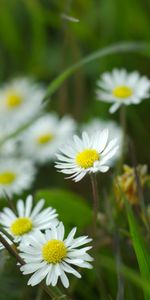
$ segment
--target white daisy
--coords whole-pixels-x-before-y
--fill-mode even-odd
[[[31,161],[29,160],[20,160],[16,158],[11,158],[13,159],[6,159],[0,160],[0,196],[2,196],[2,197],[6,194],[10,197],[14,194],[21,194],[21,192],[30,188],[35,176],[35,168]]]
[[[103,74],[102,74],[101,78],[97,82],[97,84],[98,88],[96,92],[98,100],[101,100],[105,102],[112,102],[113,104],[110,108],[110,112],[113,113],[122,105],[139,104],[144,98],[148,98],[149,97],[150,85],[150,80],[145,76],[140,76],[140,74],[136,71],[129,73],[124,69],[118,70],[119,69],[114,69],[111,74],[107,72]]]
[[[45,91],[42,87],[30,80],[26,78],[19,78],[13,80],[9,83],[5,84],[0,90],[0,119],[1,131],[4,134],[1,134],[0,138],[2,138],[6,135],[11,133],[15,131],[19,127],[25,124],[38,114],[41,110]]]
[[[31,235],[40,230],[44,230],[51,227],[53,225],[57,225],[58,221],[57,220],[57,216],[56,210],[50,207],[46,208],[42,210],[45,201],[42,199],[37,203],[33,209],[32,210],[33,203],[33,199],[31,195],[30,195],[26,198],[26,202],[24,203],[25,202],[21,199],[17,201],[16,209],[17,211],[16,215],[10,208],[4,208],[2,213],[1,211],[0,216],[0,224],[4,226],[5,230],[11,235],[14,237],[14,241],[16,242],[25,241],[26,244],[26,238]]]
[[[93,247],[89,246],[80,248],[92,240],[86,236],[82,236],[78,238],[73,238],[76,232],[76,228],[72,229],[66,239],[64,239],[64,225],[60,222],[58,227],[52,227],[51,230],[46,230],[45,234],[38,232],[34,235],[27,239],[28,241],[28,245],[21,244],[19,248],[21,251],[20,256],[25,260],[25,264],[20,268],[24,275],[34,273],[28,282],[28,285],[35,286],[45,278],[46,278],[46,284],[54,286],[56,285],[59,277],[63,285],[67,288],[69,285],[69,281],[65,273],[70,273],[74,275],[79,278],[81,278],[80,273],[74,269],[71,265],[73,265],[82,268],[92,268],[92,266],[89,262],[93,260],[91,256],[86,252]]]
[[[94,118],[96,119],[92,119],[89,123],[83,125],[82,127],[82,131],[86,131],[90,136],[94,133],[92,132],[100,131],[104,130],[106,127],[109,131],[109,135],[111,136],[111,139],[113,139],[117,137],[117,142],[119,146],[119,148],[118,150],[112,158],[111,160],[110,158],[110,165],[113,165],[116,159],[118,159],[121,153],[122,146],[123,142],[123,133],[121,128],[115,121],[111,120],[105,120],[97,118]],[[110,139],[110,137],[108,140],[109,143]]]
[[[95,132],[91,137],[85,132],[82,133],[82,139],[75,135],[74,134],[73,141],[69,144],[64,145],[60,150],[62,154],[57,154],[57,158],[60,160],[56,164],[56,168],[60,169],[60,172],[72,175],[68,178],[73,178],[74,181],[79,181],[88,173],[94,173],[99,171],[102,172],[106,172],[109,170],[109,166],[108,162],[115,154],[118,148],[116,145],[117,140],[115,139],[111,140],[108,144],[108,130],[106,129],[101,132],[99,131]]]
[[[33,158],[36,162],[40,162],[43,163],[50,160],[53,160],[57,151],[59,146],[64,143],[65,140],[72,135],[75,129],[75,122],[69,117],[63,117],[60,121],[56,114],[48,114],[38,119],[26,132],[25,132],[20,141],[22,145],[22,152],[29,157]]]

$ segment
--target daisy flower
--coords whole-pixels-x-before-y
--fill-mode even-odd
[[[29,195],[26,199],[25,203],[21,199],[17,201],[16,208],[16,214],[9,208],[4,208],[2,213],[1,211],[0,216],[0,224],[4,226],[5,230],[12,236],[13,236],[15,242],[25,241],[26,244],[26,238],[31,235],[40,230],[44,230],[51,227],[52,225],[56,225],[58,223],[56,210],[50,207],[46,208],[42,210],[45,201],[42,199],[36,204],[34,208],[33,207],[33,199],[31,195]]]
[[[109,166],[108,162],[115,154],[118,148],[116,145],[116,138],[108,142],[108,131],[106,128],[105,130],[96,132],[90,136],[85,132],[82,133],[82,139],[75,135],[74,134],[73,141],[68,144],[64,145],[60,150],[62,154],[57,154],[57,158],[60,160],[56,163],[55,167],[59,169],[61,173],[72,175],[68,178],[73,178],[74,182],[80,181],[87,173],[106,172],[109,170]]]
[[[34,235],[27,239],[28,245],[21,244],[19,248],[21,252],[20,255],[24,260],[25,264],[20,268],[24,275],[34,273],[28,281],[28,285],[35,286],[45,278],[46,278],[46,284],[54,286],[56,285],[59,277],[64,287],[68,288],[69,284],[69,281],[65,273],[70,273],[74,275],[79,278],[81,278],[80,273],[74,269],[71,265],[73,265],[82,268],[92,268],[92,265],[89,263],[94,259],[86,252],[93,247],[89,246],[81,247],[92,240],[86,236],[82,236],[77,238],[73,238],[76,232],[76,228],[72,229],[66,239],[64,239],[64,226],[61,221],[57,227],[52,227],[51,230],[46,230],[45,234],[38,232]]]
[[[19,127],[25,124],[38,114],[41,110],[42,106],[42,102],[44,97],[44,89],[40,86],[32,81],[26,78],[20,78],[12,80],[10,83],[5,84],[0,90],[0,114],[1,126],[2,130],[4,136],[13,132]]]
[[[129,73],[124,69],[118,70],[119,69],[114,69],[111,73],[105,72],[107,73],[102,74],[101,78],[97,82],[97,84],[98,88],[96,92],[98,100],[103,100],[101,101],[108,102],[113,103],[113,104],[110,108],[110,112],[113,113],[122,105],[139,104],[144,98],[148,98],[149,96],[150,84],[150,80],[145,76],[140,76],[140,74],[136,71]]]
[[[93,119],[89,122],[88,123],[83,125],[82,127],[82,131],[85,131],[90,135],[88,136],[92,135],[93,132],[100,131],[104,130],[106,127],[109,131],[109,134],[111,137],[113,139],[117,137],[117,142],[119,146],[119,148],[118,150],[112,158],[111,160],[110,158],[110,164],[113,165],[116,159],[118,159],[121,153],[122,146],[123,142],[123,134],[122,130],[118,124],[114,121],[110,120],[105,120],[97,118],[96,118],[94,119]],[[110,137],[108,140],[109,143],[110,139]]]
[[[63,117],[60,121],[56,114],[46,114],[40,118],[22,135],[22,139],[20,140],[22,147],[22,152],[27,156],[35,160],[36,162],[43,163],[47,161],[53,160],[58,149],[70,135],[72,135],[75,129],[75,122],[69,117]]]
[[[30,188],[35,176],[35,168],[31,161],[29,160],[20,160],[16,158],[12,158],[10,159],[4,159],[0,161],[0,196],[2,197],[6,194],[10,197],[14,194],[21,194],[21,192]]]

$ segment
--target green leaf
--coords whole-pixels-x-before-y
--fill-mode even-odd
[[[67,226],[69,229],[76,225],[80,231],[82,229],[84,228],[90,224],[92,220],[92,212],[89,206],[84,199],[80,196],[70,191],[63,189],[52,189],[50,190],[42,190],[38,191],[36,195],[36,199],[39,200],[40,198],[44,198],[46,202],[46,206],[50,206],[55,207],[59,215],[59,219],[63,221],[65,226]]]
[[[129,227],[132,241],[134,249],[138,263],[142,278],[145,279],[146,279],[150,278],[150,259],[149,250],[144,240],[141,232],[140,227],[134,216],[131,206],[126,202],[126,207],[128,219]],[[149,300],[150,298],[150,294],[147,294],[144,289],[144,298],[145,300]]]
[[[124,275],[123,276],[131,282],[136,286],[143,289],[147,295],[147,300],[150,299],[150,290],[149,277],[145,278],[141,277],[139,273],[135,271],[131,268],[123,264],[121,264],[120,267],[120,273]],[[101,267],[105,268],[115,273],[117,273],[116,266],[116,264],[113,258],[110,257],[105,255],[100,255],[99,260],[97,260]]]
[[[145,43],[133,42],[123,42],[121,43],[115,44],[99,50],[85,57],[81,60],[75,64],[74,64],[71,66],[57,77],[57,78],[52,81],[48,87],[47,92],[45,98],[46,99],[52,95],[61,85],[64,81],[78,69],[83,66],[93,61],[106,56],[109,55],[118,53],[123,52],[143,52],[145,53],[147,51],[149,44]]]

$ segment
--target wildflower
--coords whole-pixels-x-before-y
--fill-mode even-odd
[[[120,153],[122,148],[123,138],[123,134],[122,130],[118,124],[114,121],[110,120],[105,120],[97,118],[94,118],[96,119],[92,119],[89,123],[85,124],[82,128],[84,132],[85,131],[90,135],[92,135],[93,132],[100,131],[104,130],[106,127],[109,131],[109,133],[112,139],[116,138],[117,136],[117,142],[119,146],[119,148],[117,152],[115,154],[110,161],[110,165],[113,165],[116,159],[118,159],[121,153]],[[110,138],[108,141],[109,142]]]
[[[123,202],[124,200],[122,196],[122,193],[124,193],[129,202],[133,205],[137,205],[139,202],[139,198],[137,184],[135,176],[135,169],[128,166],[129,165],[124,165],[123,167],[123,171],[124,171],[122,175],[116,177],[115,182],[115,190],[116,198],[121,208],[123,206]],[[137,174],[138,174],[141,187],[145,187],[144,186],[148,179],[147,170],[147,166],[145,165],[140,165],[138,166],[137,167]]]
[[[20,141],[22,145],[22,150],[24,154],[32,158],[37,162],[41,162],[41,163],[45,162],[49,160],[53,160],[55,156],[55,154],[58,149],[70,135],[74,132],[75,128],[75,122],[69,117],[63,117],[60,121],[56,114],[48,114],[44,116],[43,116],[36,121],[25,133]]]
[[[57,158],[60,160],[56,164],[56,168],[58,168],[62,173],[72,175],[68,178],[73,178],[74,181],[80,181],[86,174],[91,173],[95,173],[99,171],[102,172],[107,172],[109,169],[109,165],[108,161],[114,156],[118,148],[116,145],[116,139],[111,140],[108,144],[108,130],[106,129],[101,132],[99,130],[89,137],[89,135],[85,132],[82,133],[82,137],[81,140],[78,136],[74,135],[73,141],[68,144],[64,145],[60,150],[62,154],[57,154]]]
[[[74,238],[76,231],[74,227],[65,240],[64,237],[64,226],[61,221],[57,227],[53,226],[50,230],[46,230],[45,234],[41,233],[40,231],[31,236],[32,237],[27,238],[28,244],[20,244],[19,248],[21,252],[20,255],[24,260],[25,264],[20,268],[24,275],[34,273],[28,281],[28,285],[35,286],[45,278],[46,278],[46,284],[54,286],[56,285],[59,277],[63,285],[67,288],[69,285],[69,281],[65,273],[70,273],[74,275],[79,278],[81,278],[80,273],[74,269],[71,265],[77,266],[81,268],[92,268],[92,266],[89,262],[93,260],[91,256],[86,252],[93,247],[89,246],[80,248],[92,240],[86,236],[82,236],[78,238]]]
[[[3,197],[5,193],[6,194],[10,197],[14,194],[19,194],[23,191],[28,189],[31,185],[34,179],[35,175],[35,168],[33,164],[32,164],[30,160],[24,160],[13,158],[10,159],[0,160],[0,196]]]
[[[149,97],[150,81],[146,76],[140,76],[140,74],[136,71],[129,73],[124,69],[118,70],[119,69],[114,69],[111,74],[107,72],[103,74],[102,74],[101,78],[97,82],[97,84],[98,88],[96,92],[98,100],[105,101],[103,102],[113,103],[113,104],[110,108],[110,112],[113,113],[122,105],[138,104],[144,99]]]
[[[12,210],[8,208],[4,208],[3,210],[4,211],[0,213],[0,224],[4,226],[5,230],[12,236],[14,237],[14,242],[19,242],[25,240],[26,242],[26,238],[30,235],[33,234],[38,230],[44,230],[48,228],[53,225],[58,223],[57,218],[56,210],[50,207],[47,208],[43,210],[42,209],[44,205],[44,200],[42,199],[37,203],[33,209],[32,210],[33,203],[33,199],[31,195],[29,195],[26,199],[26,200],[25,204],[21,199],[17,201],[16,210],[17,208],[17,213],[15,214]]]
[[[19,78],[11,81],[3,86],[0,90],[0,122],[1,130],[4,136],[13,132],[21,126],[27,123],[41,111],[43,98],[44,98],[44,89],[40,86],[32,81],[26,78]]]

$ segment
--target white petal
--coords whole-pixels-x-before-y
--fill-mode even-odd
[[[30,194],[27,198],[25,206],[25,217],[29,217],[31,212],[32,206],[33,198]]]
[[[117,102],[116,102],[110,107],[109,112],[112,113],[116,112],[116,111],[120,106],[121,104]]]
[[[33,218],[40,212],[45,202],[44,199],[41,199],[34,208],[32,212],[30,217]]]
[[[25,214],[24,208],[24,204],[23,200],[20,199],[17,203],[17,209],[19,217],[24,217],[24,212]]]

